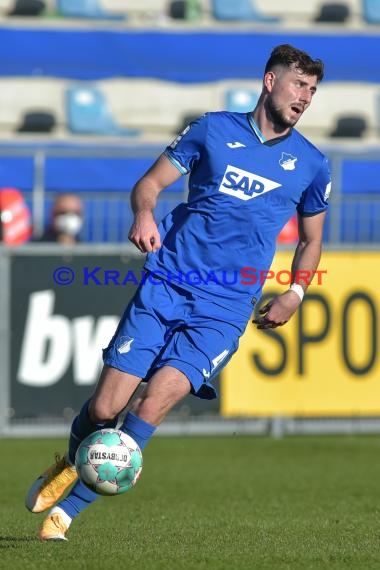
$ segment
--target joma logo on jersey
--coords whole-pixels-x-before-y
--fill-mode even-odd
[[[258,175],[238,168],[230,165],[227,165],[222,182],[219,188],[220,191],[245,201],[255,198],[264,194],[265,193],[280,187],[281,184],[265,178]]]

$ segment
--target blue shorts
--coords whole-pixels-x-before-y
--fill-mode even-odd
[[[247,322],[246,317],[233,312],[162,279],[147,280],[139,288],[127,308],[109,345],[103,352],[103,359],[105,364],[147,380],[160,368],[166,365],[174,367],[185,374],[192,386],[192,393],[201,398],[210,399],[217,397],[211,382],[227,363],[238,348],[239,339],[245,329]]]

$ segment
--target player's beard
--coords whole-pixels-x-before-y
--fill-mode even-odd
[[[271,120],[276,128],[280,131],[293,127],[297,123],[298,119],[294,120],[290,120],[286,118],[283,112],[277,108],[270,99],[267,102],[267,112]]]

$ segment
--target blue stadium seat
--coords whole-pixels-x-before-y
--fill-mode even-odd
[[[126,14],[120,14],[108,12],[103,9],[99,0],[57,0],[57,7],[60,14],[67,17],[76,18],[108,19],[109,20],[122,20],[126,18]]]
[[[92,86],[73,86],[68,89],[66,95],[68,128],[73,134],[90,135],[133,136],[140,134],[139,129],[125,129],[118,126],[113,117],[103,93],[98,89]]]
[[[368,23],[373,24],[380,24],[380,4],[379,0],[363,0],[363,6],[362,11],[364,20]]]
[[[268,16],[261,13],[254,5],[254,0],[212,0],[212,13],[215,19],[231,21],[254,21],[264,23],[270,23],[279,22],[281,18],[274,16]]]
[[[254,90],[247,88],[234,88],[226,91],[225,96],[225,105],[227,111],[236,112],[247,112],[252,111],[255,107],[259,98],[259,94]]]

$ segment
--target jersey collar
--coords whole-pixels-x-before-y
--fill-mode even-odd
[[[282,141],[290,136],[292,132],[292,129],[285,135],[271,139],[267,140],[254,120],[252,115],[253,114],[249,113],[247,115],[250,125],[257,137],[261,143],[266,145],[267,146],[271,146],[276,144]]]

